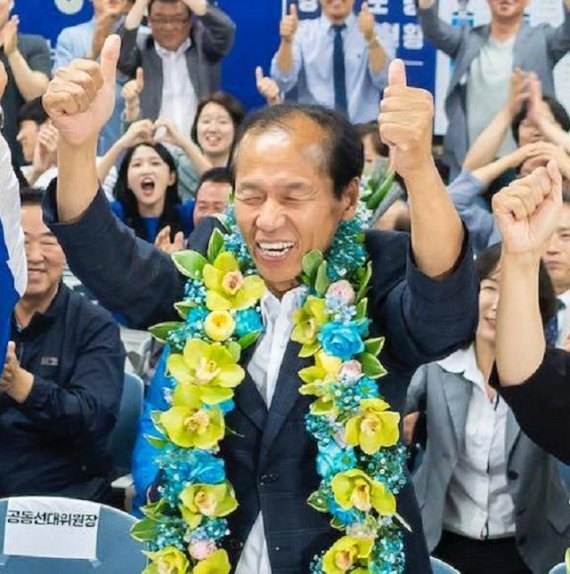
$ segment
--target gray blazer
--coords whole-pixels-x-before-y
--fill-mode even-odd
[[[419,19],[425,36],[438,49],[442,51],[455,61],[455,65],[446,96],[445,108],[449,126],[444,140],[445,158],[450,168],[452,179],[459,171],[469,147],[468,137],[465,83],[470,66],[489,37],[490,29],[488,25],[473,28],[465,27],[453,27],[438,17],[437,2],[427,10],[418,10]],[[521,26],[516,38],[514,48],[513,67],[536,72],[542,83],[544,95],[555,96],[553,73],[554,66],[570,49],[570,12],[565,9],[565,21],[557,28],[544,24],[532,27],[527,25]]]
[[[186,52],[186,58],[188,73],[199,100],[210,95],[220,88],[220,77],[219,62],[230,50],[233,45],[235,34],[235,24],[224,12],[215,6],[209,5],[206,14],[199,18],[194,18],[191,34],[192,45]],[[122,40],[121,52],[118,63],[119,70],[131,78],[135,77],[137,67],[142,66],[145,80],[144,88],[140,96],[141,113],[143,118],[157,120],[161,108],[163,79],[162,61],[156,51],[154,41],[149,30],[138,29],[128,30],[122,27],[118,30]]]
[[[556,460],[533,443],[520,429],[513,414],[510,410],[507,419],[506,440],[507,474],[510,493],[514,502],[517,547],[523,559],[534,574],[545,574],[553,566],[561,561],[570,542],[570,510],[567,491],[561,480]],[[441,536],[444,507],[447,489],[458,457],[458,451],[463,445],[468,406],[474,384],[460,374],[450,373],[435,362],[418,368],[408,389],[406,412],[425,410],[427,418],[427,446],[423,461],[414,478],[414,484],[423,522],[424,532],[430,552],[436,547]]]

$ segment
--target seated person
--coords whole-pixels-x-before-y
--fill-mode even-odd
[[[22,226],[24,231],[28,271],[28,287],[13,314],[11,337],[4,369],[0,379],[0,433],[2,437],[0,444],[0,496],[35,495],[66,496],[105,502],[110,488],[111,457],[109,450],[109,435],[114,426],[122,394],[124,355],[118,328],[108,313],[61,285],[61,278],[65,257],[59,243],[42,221],[41,192],[37,190],[22,190]]]
[[[405,419],[417,419],[418,411],[424,411],[427,422],[427,444],[424,458],[414,478],[416,493],[422,513],[423,528],[430,551],[465,574],[543,574],[560,561],[568,544],[570,533],[570,509],[567,503],[568,494],[561,481],[556,460],[537,446],[520,429],[511,410],[488,383],[495,357],[496,332],[495,326],[501,276],[501,245],[497,244],[482,252],[476,261],[480,284],[479,305],[479,324],[472,343],[443,360],[420,367],[414,376],[408,390],[408,409],[414,412]],[[554,291],[545,268],[541,266],[539,285],[540,306],[543,325],[555,314]]]

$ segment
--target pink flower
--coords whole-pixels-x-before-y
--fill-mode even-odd
[[[188,549],[190,556],[196,560],[204,560],[214,552],[217,548],[215,542],[211,540],[196,540],[191,542]]]
[[[355,293],[353,288],[349,281],[345,280],[340,280],[331,284],[328,288],[326,294],[329,298],[330,297],[340,298],[345,305],[350,305],[354,302],[355,298]]]
[[[344,376],[350,380],[355,380],[359,379],[362,375],[362,368],[360,362],[356,360],[350,360],[342,363],[341,367],[339,372],[341,376]]]

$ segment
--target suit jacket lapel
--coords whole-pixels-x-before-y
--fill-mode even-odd
[[[256,346],[252,346],[243,351],[240,362],[246,373],[245,377],[241,384],[237,387],[234,398],[237,407],[262,431],[265,426],[268,412],[266,404],[250,374],[247,370],[247,366],[251,359],[255,350]]]
[[[510,458],[513,448],[518,437],[521,431],[520,427],[511,409],[509,409],[507,415],[506,429],[505,440],[505,450],[507,464]]]
[[[456,68],[453,75],[452,80],[448,89],[448,93],[452,92],[458,84],[460,84],[463,77],[468,71],[470,66],[474,59],[478,56],[483,45],[489,37],[490,30],[489,26],[484,26],[478,34],[471,34],[469,44],[466,49],[464,57],[456,63]]]
[[[261,469],[274,440],[294,405],[300,396],[298,391],[300,384],[300,380],[297,373],[307,363],[307,359],[302,359],[298,355],[301,346],[297,343],[289,341],[283,359],[277,380],[274,394],[271,403],[262,439],[259,464]]]
[[[449,373],[442,382],[443,392],[446,398],[447,405],[458,446],[462,445],[464,440],[466,419],[472,390],[472,383],[461,376],[451,373]]]

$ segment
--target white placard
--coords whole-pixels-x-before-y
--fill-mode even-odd
[[[29,497],[9,499],[5,524],[4,554],[35,557],[96,560],[97,537],[100,511],[100,505],[92,502],[60,498]]]

